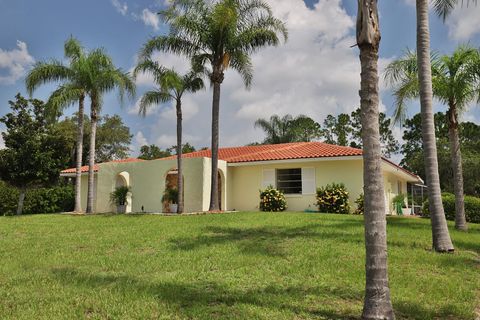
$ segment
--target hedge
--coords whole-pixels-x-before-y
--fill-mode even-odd
[[[320,212],[325,213],[329,213],[346,214],[350,213],[349,194],[344,184],[342,183],[333,183],[317,189],[317,197],[316,195],[317,204],[316,204]]]
[[[73,211],[74,207],[74,190],[73,186],[67,185],[63,185],[50,188],[41,188],[29,190],[27,192],[25,198],[23,214],[53,213]],[[18,203],[19,191],[15,188],[8,186],[3,182],[0,181],[0,215],[15,215]]]
[[[465,202],[465,214],[467,222],[476,223],[480,223],[480,198],[471,196],[465,196],[464,200]],[[455,198],[454,194],[448,193],[442,193],[442,200],[444,208],[445,213],[447,220],[455,221]],[[430,216],[429,211],[428,200],[423,203],[423,215],[428,217]]]

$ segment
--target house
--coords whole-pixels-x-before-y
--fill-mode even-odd
[[[353,208],[354,201],[363,191],[362,150],[349,147],[339,146],[318,142],[301,142],[295,143],[220,148],[218,165],[220,206],[222,210],[257,211],[259,203],[259,190],[271,184],[285,193],[289,211],[315,210],[315,194],[317,188],[333,182],[344,183],[349,193],[351,203]],[[168,209],[161,199],[166,187],[175,187],[177,178],[176,156],[148,161],[137,159],[129,159],[98,164],[94,167],[95,177],[95,212],[101,213],[114,211],[109,196],[116,186],[131,186],[131,195],[128,202],[127,212],[164,212]],[[211,167],[211,150],[203,150],[183,155],[184,202],[185,212],[207,211],[209,206]],[[384,158],[382,164],[385,186],[385,197],[388,213],[392,213],[393,208],[391,201],[396,194],[407,193],[407,183],[423,183],[419,177]],[[84,209],[86,202],[88,166],[82,168],[82,203]],[[75,177],[75,168],[62,171],[61,175],[67,177]]]

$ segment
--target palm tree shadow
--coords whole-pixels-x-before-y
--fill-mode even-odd
[[[242,252],[250,254],[260,254],[268,256],[285,256],[286,253],[283,247],[283,242],[289,239],[298,238],[320,238],[323,234],[316,230],[320,225],[311,225],[299,227],[291,228],[275,226],[269,226],[254,228],[240,228],[213,226],[206,227],[200,236],[194,237],[180,237],[169,240],[172,249],[177,250],[185,250],[183,251],[195,250],[201,247],[205,247],[230,243],[236,243]]]
[[[161,302],[169,304],[177,312],[188,318],[198,318],[199,312],[203,313],[201,319],[211,319],[210,313],[215,314],[215,318],[236,318],[231,313],[230,307],[237,305],[250,305],[274,311],[293,313],[301,318],[340,319],[359,319],[355,314],[355,308],[347,307],[348,311],[340,311],[334,310],[340,301],[349,306],[360,306],[363,293],[348,287],[342,288],[332,288],[324,286],[291,286],[283,287],[275,285],[270,285],[258,288],[244,289],[233,289],[224,284],[202,281],[183,283],[170,281],[162,282],[145,281],[129,276],[86,274],[72,268],[60,268],[52,270],[53,276],[65,285],[77,287],[86,287],[93,290],[105,290],[114,291],[121,296],[130,291],[148,295],[153,297]],[[313,295],[324,298],[327,304],[315,305],[307,305],[304,297]],[[328,303],[332,298],[336,303],[329,305]]]

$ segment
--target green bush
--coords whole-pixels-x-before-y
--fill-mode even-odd
[[[338,183],[333,183],[317,189],[317,206],[320,212],[325,213],[335,213],[346,214],[350,213],[349,194],[344,184],[343,183],[337,184]]]
[[[26,214],[51,213],[66,212],[74,210],[74,190],[73,186],[68,185],[66,186],[57,186],[50,188],[43,188],[28,190],[25,196],[24,208],[23,213]],[[17,209],[19,193],[17,189],[9,186],[2,182],[0,182],[0,215],[14,215]]]
[[[471,196],[465,196],[464,200],[465,202],[465,214],[467,222],[476,223],[480,223],[480,198]],[[448,193],[442,193],[442,200],[444,209],[447,220],[455,221],[455,198],[454,194]],[[430,216],[429,209],[428,200],[423,203],[423,215],[428,217]]]
[[[357,205],[356,211],[355,209],[354,214],[358,214],[363,215],[364,213],[364,195],[363,193],[359,195],[359,197],[355,200],[355,204]]]
[[[270,186],[264,190],[260,190],[260,203],[259,207],[261,211],[276,212],[283,211],[287,209],[287,205],[284,194],[280,191]]]

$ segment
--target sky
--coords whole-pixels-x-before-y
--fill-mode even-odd
[[[266,48],[253,55],[254,77],[252,88],[246,91],[238,74],[228,69],[222,88],[220,116],[220,146],[234,146],[263,141],[263,132],[252,125],[257,118],[267,118],[274,114],[304,114],[321,123],[327,115],[353,111],[359,104],[360,65],[355,40],[355,21],[357,0],[266,0],[271,6],[275,16],[285,21],[289,32],[289,40],[280,46]],[[87,49],[102,47],[111,55],[116,66],[130,72],[134,66],[139,49],[148,39],[168,31],[155,13],[169,5],[167,0],[42,0],[0,0],[0,106],[0,117],[9,111],[8,100],[13,100],[17,91],[26,96],[24,83],[25,75],[34,63],[52,58],[63,59],[63,42],[71,36],[77,37]],[[102,114],[119,114],[130,128],[133,135],[130,155],[137,156],[140,146],[153,143],[164,148],[175,144],[175,114],[173,104],[153,106],[144,118],[138,115],[138,101],[141,93],[153,88],[152,79],[144,74],[137,78],[137,98],[120,104],[115,91],[105,96]],[[402,55],[406,48],[415,49],[415,0],[379,0],[380,24],[382,36],[379,65],[380,73],[390,61]],[[480,8],[471,5],[457,8],[445,23],[433,14],[430,18],[431,28],[431,48],[443,54],[449,54],[460,44],[468,43],[480,48]],[[208,85],[205,91],[184,97],[184,141],[199,147],[210,146],[211,103],[212,93]],[[189,64],[181,58],[157,53],[154,57],[162,64],[183,73]],[[391,116],[393,112],[393,100],[390,91],[381,80],[381,110]],[[58,84],[44,85],[33,93],[35,98],[46,100]],[[473,104],[463,116],[464,120],[480,123],[480,108]],[[410,116],[419,112],[419,104],[412,100],[409,107]],[[445,107],[436,101],[435,110],[444,111]],[[395,135],[401,139],[401,128],[395,128]],[[72,106],[65,114],[70,116],[76,109]],[[0,137],[0,149],[4,145]],[[6,129],[0,125],[0,131]]]

